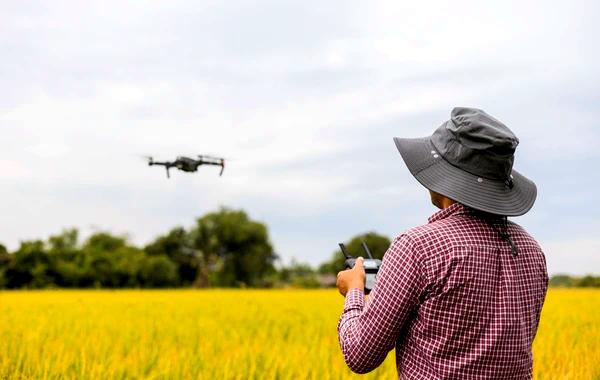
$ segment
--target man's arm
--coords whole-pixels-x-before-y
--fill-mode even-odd
[[[411,312],[417,307],[421,293],[425,285],[425,276],[422,271],[415,245],[411,238],[405,235],[400,235],[392,244],[384,256],[382,265],[377,275],[376,283],[366,303],[362,289],[350,289],[346,295],[344,310],[338,324],[338,333],[340,345],[347,365],[356,373],[366,373],[375,369],[383,362],[389,351],[393,349],[403,326],[407,322]]]

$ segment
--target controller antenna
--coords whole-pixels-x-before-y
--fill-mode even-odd
[[[348,252],[346,249],[345,245],[343,243],[339,243],[339,246],[343,254],[346,258],[347,259],[351,259],[353,258]]]
[[[367,255],[369,259],[373,259],[373,257],[367,245],[363,240],[361,243],[363,249]]]

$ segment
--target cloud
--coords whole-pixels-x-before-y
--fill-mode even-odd
[[[568,239],[546,243],[543,247],[545,251],[549,274],[566,273],[580,275],[593,274],[597,274],[600,263],[600,239],[590,236],[581,238]]]
[[[295,257],[317,263],[330,255],[336,243],[356,233],[372,229],[393,235],[422,222],[434,211],[425,192],[408,173],[391,142],[393,136],[415,137],[430,134],[456,105],[480,106],[507,123],[521,139],[516,167],[537,181],[541,194],[532,214],[519,219],[541,241],[569,242],[577,228],[597,220],[588,207],[599,182],[595,169],[599,94],[598,55],[594,38],[599,29],[592,15],[597,5],[582,1],[549,4],[544,2],[486,4],[472,1],[419,3],[336,1],[330,2],[278,1],[195,2],[180,0],[166,3],[126,1],[86,4],[69,0],[38,5],[13,1],[0,16],[0,46],[6,53],[0,63],[0,130],[0,175],[3,204],[3,231],[0,240],[14,248],[22,238],[42,237],[66,227],[94,225],[130,234],[140,244],[176,225],[191,225],[195,218],[224,204],[249,210],[251,215],[269,224],[278,252],[285,258]],[[149,154],[161,159],[207,153],[231,158],[222,179],[209,167],[195,174],[175,173],[170,181],[159,168],[150,168],[136,155]]]
[[[32,153],[32,154],[41,158],[49,158],[53,157],[62,156],[68,153],[69,149],[67,145],[62,142],[58,141],[52,142],[43,142],[26,147],[26,151]]]
[[[0,171],[2,179],[11,179],[28,177],[30,174],[27,168],[22,165],[18,162],[13,161],[9,160],[0,160]]]

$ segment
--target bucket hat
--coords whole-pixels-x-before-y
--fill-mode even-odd
[[[457,107],[452,110],[450,119],[437,128],[431,136],[419,138],[394,138],[394,142],[411,174],[425,187],[473,209],[501,216],[516,216],[523,215],[531,209],[537,196],[537,189],[535,183],[513,169],[514,153],[519,141],[512,131],[504,124],[482,110],[475,108]]]

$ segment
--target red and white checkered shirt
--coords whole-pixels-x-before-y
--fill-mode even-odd
[[[411,229],[396,238],[385,254],[373,290],[366,302],[362,290],[352,289],[347,293],[343,312],[338,324],[339,341],[346,363],[356,373],[368,373],[382,363],[390,350],[396,347],[396,360],[399,377],[403,379],[524,379],[532,377],[532,342],[535,336],[548,282],[545,257],[538,243],[519,225],[508,221],[508,233],[517,247],[517,255],[513,255],[509,244],[500,238],[498,230],[485,220],[475,216],[468,208],[460,204],[454,204],[430,216],[428,224]]]

